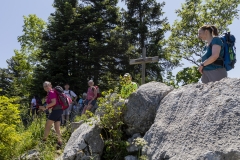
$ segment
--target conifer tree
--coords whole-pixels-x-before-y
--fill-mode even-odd
[[[147,56],[159,56],[160,59],[158,64],[156,63],[146,65],[146,71],[147,81],[153,80],[162,81],[162,76],[163,72],[161,71],[172,69],[172,67],[179,63],[176,61],[172,61],[171,56],[165,53],[163,49],[164,41],[164,35],[169,28],[169,25],[166,17],[163,17],[164,12],[162,10],[165,4],[164,2],[160,3],[156,2],[156,0],[125,0],[128,9],[124,13],[124,24],[125,30],[131,33],[128,38],[130,43],[134,45],[134,50],[136,59],[142,55],[142,49],[145,45],[147,48],[146,52]],[[137,70],[138,74],[140,71],[140,67]],[[148,46],[146,42],[149,42]]]

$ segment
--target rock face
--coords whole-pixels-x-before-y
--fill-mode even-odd
[[[159,106],[160,101],[171,91],[174,89],[162,83],[156,82],[150,82],[139,87],[139,88],[136,92],[131,95],[130,96],[127,105],[127,109],[125,113],[124,114],[124,122],[128,127],[126,131],[127,134],[130,135],[137,133],[145,134],[146,131],[150,128],[154,121],[155,115],[156,117],[156,112]]]
[[[94,160],[99,160],[102,154],[104,146],[104,143],[102,138],[100,134],[101,130],[98,125],[99,120],[93,118],[89,120],[91,121],[90,122],[81,124],[72,134],[65,147],[63,155],[63,160],[76,160],[89,159],[94,158]]]
[[[71,132],[73,132],[78,128],[79,128],[80,125],[84,123],[84,121],[82,120],[79,122],[72,122],[71,125]]]
[[[226,78],[215,83],[187,85],[171,92],[161,101],[154,123],[144,136],[144,138],[148,143],[148,147],[145,147],[144,152],[146,153],[150,160],[163,160],[167,159],[174,160],[239,160],[240,158],[240,79],[230,79]],[[142,93],[141,87],[138,91],[137,95],[142,94],[142,96],[132,97],[136,99],[135,105],[146,107],[150,106],[154,101],[154,95],[151,100],[146,97],[151,97],[152,93],[148,92]],[[141,117],[138,123],[135,118],[132,122],[135,125],[143,121]],[[156,104],[162,98],[159,95],[156,99]],[[135,109],[136,115],[140,112],[136,109]],[[143,89],[147,90],[147,84]],[[158,95],[155,91],[153,94]],[[139,117],[144,115],[140,114]]]

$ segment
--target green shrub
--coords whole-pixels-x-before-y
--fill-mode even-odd
[[[18,100],[15,98],[8,98],[4,96],[0,96],[0,159],[9,159],[15,155],[15,146],[20,142],[22,138],[20,134],[17,131],[17,127],[20,123],[21,122],[20,120],[19,111],[18,109],[19,105],[14,103]]]
[[[109,90],[108,92],[103,92],[102,94],[104,98],[100,98],[99,101],[98,106],[99,104],[98,113],[99,111],[102,115],[100,119],[100,124],[103,129],[102,137],[104,138],[105,146],[103,158],[108,159],[123,159],[124,156],[126,156],[127,152],[126,148],[128,144],[129,143],[125,141],[123,134],[122,127],[124,123],[123,124],[123,119],[122,114],[125,108],[124,99],[121,99],[120,94],[112,94],[113,90]]]

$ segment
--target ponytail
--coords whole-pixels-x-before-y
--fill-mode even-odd
[[[203,26],[199,29],[206,31],[204,30],[208,30],[210,33],[211,34],[214,36],[218,36],[219,35],[218,30],[214,25],[205,25]]]
[[[218,30],[214,25],[211,25],[212,30],[212,34],[215,36],[218,36],[219,35]]]

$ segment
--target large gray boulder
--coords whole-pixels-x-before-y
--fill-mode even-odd
[[[240,160],[240,135],[239,137],[240,130],[240,79],[230,79],[226,78],[217,82],[205,84],[195,84],[182,87],[169,93],[160,103],[161,108],[157,109],[157,114],[154,123],[144,137],[144,138],[148,143],[148,147],[144,148],[144,152],[149,158],[149,160],[162,160],[166,159],[175,160]]]
[[[128,101],[126,110],[124,114],[124,122],[127,126],[126,132],[128,135],[132,135],[136,133],[145,134],[146,131],[150,128],[154,121],[156,114],[156,112],[159,107],[160,102],[169,92],[173,90],[173,88],[162,83],[156,82],[150,82],[139,87],[137,91],[136,92],[131,94]]]
[[[98,124],[99,124],[99,119],[97,118],[91,118],[89,122],[81,124],[72,134],[66,145],[64,149],[63,158],[63,160],[78,160],[89,159],[99,160],[102,154],[104,146],[104,143],[102,138],[100,134],[101,133],[101,129]]]

